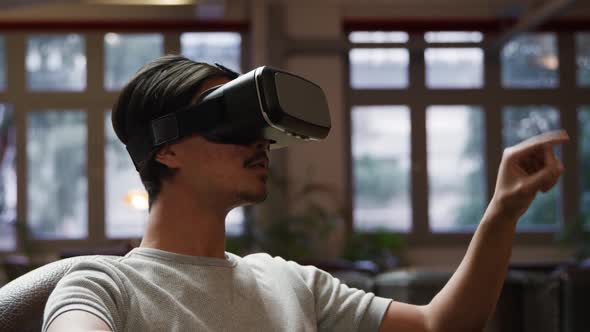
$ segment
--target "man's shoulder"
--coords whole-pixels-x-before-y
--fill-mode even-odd
[[[249,264],[256,263],[277,264],[281,265],[287,263],[287,261],[283,258],[279,256],[272,256],[269,254],[264,252],[260,252],[258,253],[254,253],[241,257],[243,258],[240,259]]]
[[[255,254],[250,254],[241,258],[246,264],[251,265],[255,265],[260,267],[265,270],[275,270],[273,271],[281,270],[286,272],[290,274],[302,275],[306,275],[313,271],[317,270],[317,268],[313,266],[309,265],[301,265],[295,261],[278,256],[273,256],[267,253],[253,253]]]
[[[122,260],[126,257],[122,256],[93,255],[91,256],[80,256],[76,258],[76,262],[72,264],[68,272],[84,270],[95,271],[107,271],[116,270],[118,266],[122,266]]]
[[[69,268],[62,279],[63,281],[75,279],[89,279],[98,282],[107,282],[111,284],[123,285],[124,269],[123,259],[126,257],[116,256],[110,256],[96,255],[81,257]]]

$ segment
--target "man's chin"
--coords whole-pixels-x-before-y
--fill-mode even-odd
[[[265,189],[264,192],[260,193],[248,192],[242,192],[238,194],[238,198],[240,202],[240,205],[249,205],[261,203],[265,201],[268,195],[267,191]]]

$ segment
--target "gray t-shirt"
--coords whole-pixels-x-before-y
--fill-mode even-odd
[[[350,288],[326,272],[311,266],[305,266],[266,254],[254,254],[241,257],[226,252],[225,259],[189,256],[150,248],[135,248],[124,257],[113,259],[99,257],[95,260],[76,264],[58,284],[50,296],[45,308],[43,332],[58,315],[71,310],[82,310],[98,316],[114,331],[364,331],[377,331],[383,316],[391,300],[379,297],[361,290]]]

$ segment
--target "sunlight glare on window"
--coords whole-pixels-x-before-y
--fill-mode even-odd
[[[105,135],[105,225],[106,234],[108,238],[138,238],[142,236],[148,217],[148,197],[140,178],[124,145],[117,137],[111,123],[111,112],[106,112],[104,117]]]
[[[357,48],[349,51],[351,84],[354,89],[381,89],[394,88],[392,89],[407,88],[409,80],[408,77],[409,53],[407,49],[400,48],[386,49],[367,49]]]
[[[163,38],[162,34],[121,34],[112,32],[106,34],[104,38],[105,58],[105,80],[104,78],[105,89],[113,91],[122,88],[138,69],[147,63],[159,57],[163,54]]]
[[[0,103],[0,251],[10,251],[15,249],[17,233],[16,231],[17,213],[17,180],[16,157],[16,136],[15,113],[11,104]]]
[[[230,32],[193,32],[181,34],[181,54],[197,62],[219,63],[235,71],[241,72],[242,68],[241,63],[241,43],[242,41],[240,33]]]
[[[510,41],[503,47],[501,55],[502,77],[502,85],[507,88],[555,88],[559,86],[559,62],[557,44],[557,38],[555,33],[530,33],[521,35]]]
[[[242,235],[244,231],[245,213],[244,207],[238,207],[231,210],[226,217],[225,224],[226,222],[226,234],[232,236],[237,236]]]
[[[357,230],[368,231],[384,228],[391,230],[406,232],[411,229],[410,169],[411,165],[410,152],[410,109],[406,106],[354,106],[352,112],[352,146],[354,193],[354,224]]]
[[[431,31],[425,33],[424,37],[426,42],[431,43],[479,43],[483,41],[483,33],[476,31]]]
[[[47,110],[27,113],[27,194],[28,198],[27,211],[27,221],[33,237],[41,239],[78,239],[87,237],[87,218],[88,214],[87,203],[87,143],[86,114],[81,111],[59,110]]]
[[[466,89],[471,88],[481,88],[483,85],[483,74],[484,70],[483,51],[479,48],[427,48],[424,53],[426,66],[426,84],[428,88],[462,88]]]
[[[30,35],[27,41],[26,61],[27,81],[29,89],[36,91],[83,91],[86,87],[86,65],[85,40],[83,36],[79,34],[53,35],[45,34],[47,35]]]
[[[457,105],[427,107],[427,142],[429,197],[429,224],[431,229],[436,232],[457,231],[463,229],[472,230],[481,220],[487,201],[484,148],[485,150],[484,121],[483,113],[480,107]]]
[[[409,38],[408,33],[400,31],[354,31],[349,34],[349,41],[353,43],[404,43],[408,42]]]

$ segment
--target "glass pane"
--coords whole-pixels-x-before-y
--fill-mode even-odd
[[[426,32],[424,37],[427,43],[478,43],[483,41],[483,35],[481,32],[473,31],[434,31],[430,32]]]
[[[579,33],[576,35],[577,53],[577,79],[578,85],[583,86],[590,86],[590,33]]]
[[[17,214],[16,208],[17,200],[16,147],[16,140],[15,117],[14,111],[11,105],[0,103],[0,251],[7,251],[14,250],[16,245],[16,231],[15,226]]]
[[[354,222],[357,229],[364,230],[371,230],[382,228],[398,231],[409,231],[411,227],[411,218],[410,175],[411,161],[410,112],[407,106],[364,106],[352,108],[352,148],[354,189]]]
[[[349,41],[353,43],[406,43],[409,39],[408,33],[400,31],[356,31],[349,34]]]
[[[351,83],[352,87],[358,89],[368,89],[405,88],[408,86],[408,76],[409,54],[408,49],[396,48],[391,49],[353,49],[349,51]]]
[[[28,37],[26,60],[27,80],[29,89],[37,91],[81,91],[85,89],[86,85],[86,67],[85,40],[81,35],[75,34],[69,34],[65,35],[36,35]]]
[[[426,75],[426,85],[430,88],[480,88],[483,84],[483,51],[479,48],[427,48],[425,51]]]
[[[230,211],[226,218],[226,235],[237,236],[243,234],[244,230],[244,221],[245,217],[244,212],[244,207],[238,207]]]
[[[485,149],[484,122],[483,113],[479,107],[467,106],[432,106],[427,109],[427,147],[429,191],[429,221],[431,230],[439,232],[452,231],[467,226],[476,226],[481,219],[487,203],[484,150]]]
[[[503,131],[504,147],[508,147],[516,144],[530,137],[547,131],[560,129],[559,112],[554,107],[543,106],[515,106],[505,107],[503,113]],[[518,223],[518,228],[539,228],[545,226],[559,226],[561,221],[561,207],[560,203],[561,180],[554,188],[546,193],[539,192],[534,201],[526,213],[523,215]]]
[[[129,34],[107,33],[104,38],[105,54],[105,89],[110,90],[116,90],[122,88],[126,83],[139,68],[150,61],[163,55],[163,38],[161,34]]]
[[[6,70],[5,57],[6,59],[5,50],[5,41],[3,36],[0,36],[0,91],[6,90]]]
[[[241,37],[240,33],[226,32],[198,33],[183,33],[181,36],[181,53],[185,56],[195,61],[202,62],[206,62],[211,64],[216,63],[222,64],[230,69],[241,72]]]
[[[582,212],[587,214],[590,213],[590,106],[585,106],[580,108],[578,113],[579,133],[579,171],[579,175],[581,199],[580,206]],[[584,218],[585,222],[590,225],[590,218]]]
[[[539,33],[535,34],[524,34],[508,42],[503,48],[501,56],[502,68],[502,83],[504,87],[513,88],[556,88],[559,84],[559,73],[558,75],[559,63],[556,34],[551,33]]]
[[[105,114],[105,166],[106,170],[105,189],[105,218],[106,222],[105,229],[107,238],[134,238],[141,237],[144,231],[144,227],[148,217],[148,197],[138,174],[125,147],[117,137],[112,126],[110,112]]]
[[[70,239],[87,237],[87,179],[86,168],[87,143],[86,113],[78,111],[44,111],[28,113],[27,118],[27,164],[28,172],[27,183],[28,205],[27,211],[29,227],[34,237],[43,239],[54,238]]]

